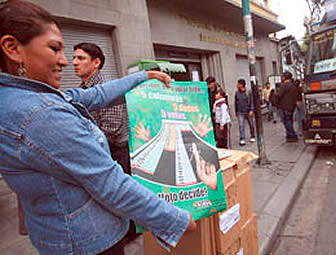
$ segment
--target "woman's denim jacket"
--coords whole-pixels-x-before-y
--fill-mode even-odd
[[[117,243],[125,234],[128,228],[128,219],[133,219],[171,246],[175,246],[187,227],[189,220],[189,213],[177,208],[156,196],[123,172],[119,164],[111,158],[106,138],[92,120],[87,111],[104,106],[148,78],[146,72],[141,72],[85,90],[78,88],[70,89],[63,93],[43,83],[0,73],[0,172],[9,186],[16,192],[23,205],[30,239],[41,254],[95,254],[105,250]]]

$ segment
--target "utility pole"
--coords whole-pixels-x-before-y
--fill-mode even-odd
[[[259,94],[256,77],[256,68],[255,64],[256,62],[254,41],[253,32],[252,17],[250,11],[250,4],[249,0],[242,0],[242,6],[244,23],[246,40],[247,44],[248,58],[249,66],[249,70],[251,85],[250,83],[252,93],[255,110],[255,117],[257,137],[258,151],[258,156],[257,164],[262,165],[270,164],[270,162],[267,158],[265,148],[263,131],[263,127],[261,111]]]

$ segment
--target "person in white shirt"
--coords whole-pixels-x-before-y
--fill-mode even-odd
[[[220,88],[218,88],[216,93],[215,96],[215,102],[213,107],[213,111],[215,114],[215,123],[216,143],[218,148],[231,148],[230,135],[230,131],[231,119],[228,106],[227,97],[224,91]]]

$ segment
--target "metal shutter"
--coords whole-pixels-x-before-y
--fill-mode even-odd
[[[249,71],[249,65],[247,57],[239,55],[236,55],[236,68],[237,74],[236,72],[237,78],[237,80],[242,78],[245,79],[247,85],[250,86]],[[263,73],[263,59],[256,59],[256,65],[255,63],[256,71],[256,76],[259,85],[263,85],[264,81],[262,71]]]
[[[101,47],[104,53],[105,57],[105,63],[102,72],[107,79],[114,79],[118,78],[118,75],[116,62],[113,49],[112,37],[111,32],[107,29],[87,26],[77,25],[65,23],[61,23],[61,27],[64,39],[65,45],[65,55],[69,61],[69,65],[63,69],[62,76],[62,90],[67,88],[76,87],[80,86],[81,80],[74,74],[74,69],[72,64],[73,52],[73,46],[81,42],[87,42],[94,43]]]
[[[249,89],[250,80],[249,77],[249,66],[248,62],[247,57],[239,55],[236,55],[236,81],[238,81],[238,79],[245,79],[246,83]]]

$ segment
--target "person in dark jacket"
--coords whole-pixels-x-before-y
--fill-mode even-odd
[[[217,90],[217,89],[219,85],[216,81],[215,77],[211,76],[210,76],[206,78],[206,80],[208,88],[209,106],[210,108],[211,117],[213,128],[214,131],[215,129],[215,115],[212,111],[215,101],[216,100],[215,97]],[[216,132],[215,134],[215,140],[216,138]]]
[[[250,130],[250,142],[255,142],[255,131],[253,119],[254,113],[254,108],[253,99],[251,91],[248,91],[246,87],[246,83],[244,79],[239,79],[237,83],[237,86],[238,90],[236,91],[235,98],[235,112],[239,122],[240,140],[240,145],[242,146],[246,144],[245,139],[245,120],[247,120]]]
[[[282,81],[284,81],[280,84],[280,88],[275,95],[280,115],[286,131],[286,142],[297,142],[298,138],[293,127],[293,114],[296,106],[296,102],[298,97],[298,89],[292,81],[292,74],[287,71],[282,74]]]

